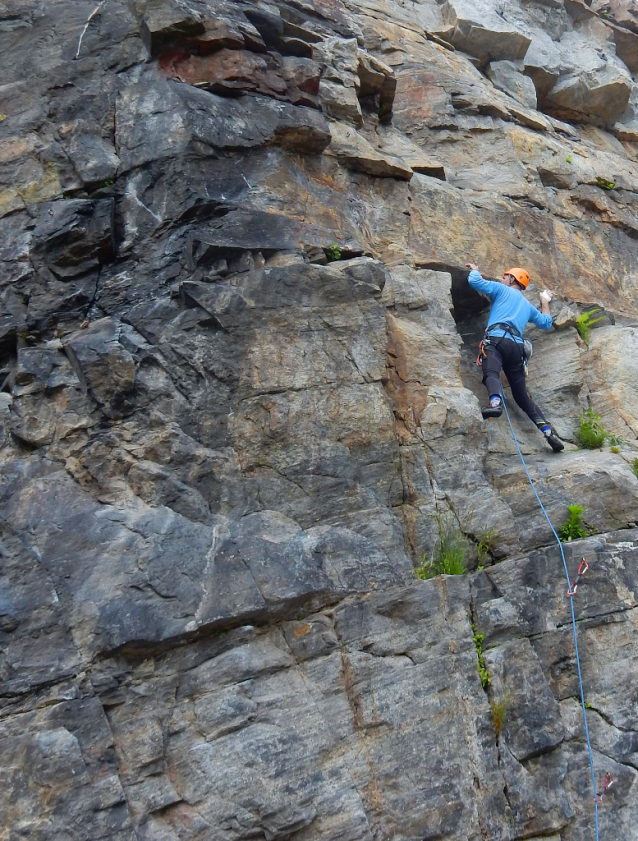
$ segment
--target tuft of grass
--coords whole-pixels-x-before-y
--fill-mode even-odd
[[[609,181],[602,177],[597,177],[597,184],[601,189],[606,190],[612,190],[615,186],[615,182]]]
[[[511,702],[510,698],[506,696],[502,699],[498,701],[492,700],[490,702],[492,717],[492,721],[496,736],[498,737],[504,725]]]
[[[568,542],[572,540],[587,537],[590,533],[582,518],[585,510],[581,505],[575,503],[567,506],[569,516],[567,520],[560,528],[558,533],[562,542]]]
[[[415,575],[417,579],[422,580],[428,580],[437,574],[433,571],[431,562],[427,560],[425,553],[421,558],[421,564],[415,568]]]
[[[607,435],[601,423],[601,415],[595,414],[591,408],[586,412],[578,417],[579,426],[575,433],[576,438],[580,446],[585,449],[598,449],[602,447]]]
[[[605,433],[606,437],[610,444],[612,451],[618,452],[620,447],[628,445],[628,443],[623,437],[614,433]]]
[[[581,339],[588,345],[592,326],[605,318],[601,308],[597,308],[582,313],[576,320],[576,329]]]
[[[473,639],[477,654],[477,669],[483,688],[486,689],[491,683],[489,672],[485,664],[483,655],[482,646],[486,635],[483,633],[476,633],[474,624],[472,622]]]
[[[335,241],[325,250],[328,261],[331,262],[338,261],[342,259],[342,252],[340,247]]]
[[[637,478],[638,478],[638,457],[637,457],[633,459],[632,465],[632,469]]]
[[[570,163],[570,165],[573,161],[571,152],[570,154],[568,154],[566,158],[566,162]]]
[[[484,528],[477,534],[477,542],[478,568],[483,568],[486,561],[491,559],[494,547],[494,543],[498,536],[498,534],[495,528],[488,529]]]
[[[620,451],[620,447],[628,445],[628,441],[618,434],[609,432],[602,426],[600,414],[595,413],[591,408],[586,412],[578,417],[579,426],[575,432],[575,436],[581,448],[588,449],[597,449],[601,448],[606,440],[609,442],[612,452],[616,453]]]
[[[466,539],[453,519],[437,516],[438,536],[430,558],[422,557],[420,566],[415,569],[416,577],[422,580],[426,580],[442,574],[459,575],[466,573],[465,559],[468,546]]]
[[[609,432],[603,427],[600,415],[596,413],[590,408],[583,414],[578,417],[578,427],[575,431],[575,437],[580,447],[584,449],[601,449],[605,441],[609,442],[612,452],[618,453],[623,446],[627,446],[629,442],[620,435],[616,433]]]

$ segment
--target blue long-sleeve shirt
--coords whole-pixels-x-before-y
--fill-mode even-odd
[[[478,271],[472,270],[468,277],[469,284],[478,291],[487,295],[492,302],[488,320],[488,331],[491,324],[506,323],[514,327],[522,337],[524,329],[528,322],[536,324],[540,329],[549,330],[553,324],[551,315],[541,313],[538,309],[528,302],[520,290],[505,285],[501,283],[484,279]],[[523,339],[508,333],[502,329],[496,328],[489,333],[495,336],[506,336],[521,344]]]

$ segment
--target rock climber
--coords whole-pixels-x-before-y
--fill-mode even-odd
[[[484,279],[479,272],[477,264],[470,262],[465,265],[471,270],[468,277],[469,285],[487,296],[492,302],[485,337],[481,345],[483,380],[488,392],[489,406],[482,408],[483,418],[500,417],[503,409],[501,394],[500,373],[503,369],[509,383],[514,400],[543,433],[549,445],[555,453],[564,449],[563,443],[553,434],[550,426],[539,408],[528,395],[525,383],[525,366],[523,332],[528,322],[532,322],[544,330],[549,330],[552,325],[549,303],[552,297],[551,291],[545,290],[540,294],[541,312],[526,300],[522,293],[530,281],[529,274],[523,268],[512,268],[506,271],[502,282]]]

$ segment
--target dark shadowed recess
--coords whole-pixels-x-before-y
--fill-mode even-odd
[[[452,278],[451,292],[453,307],[451,313],[457,325],[475,318],[489,308],[490,301],[470,287],[467,281],[469,272],[467,268],[447,264],[440,262],[429,262],[425,264],[419,264],[417,268],[428,269],[449,273]]]
[[[418,267],[450,273],[452,280],[451,286],[452,308],[451,313],[455,321],[458,332],[463,342],[461,350],[461,370],[465,386],[471,388],[475,377],[475,369],[474,362],[476,358],[478,346],[485,329],[490,302],[487,298],[475,291],[467,282],[469,272],[467,268],[447,264],[439,262],[432,262]]]

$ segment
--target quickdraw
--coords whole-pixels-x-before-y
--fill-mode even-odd
[[[478,351],[478,355],[476,359],[476,365],[481,367],[483,358],[486,358],[486,354],[485,349],[486,343],[488,343],[484,337],[479,344]]]
[[[610,773],[607,773],[604,779],[603,784],[602,791],[596,792],[594,799],[596,803],[602,803],[603,797],[606,792],[614,785],[614,781]]]
[[[584,557],[583,557],[579,565],[576,577],[573,584],[569,584],[567,592],[567,596],[571,598],[576,594],[579,582],[581,578],[585,575],[589,568],[589,566]]]
[[[495,324],[497,325],[492,325],[486,329],[484,335],[479,344],[478,351],[478,355],[476,359],[476,365],[481,367],[483,358],[487,358],[486,349],[491,343],[489,333],[489,329],[502,328],[508,327],[504,324]]]

